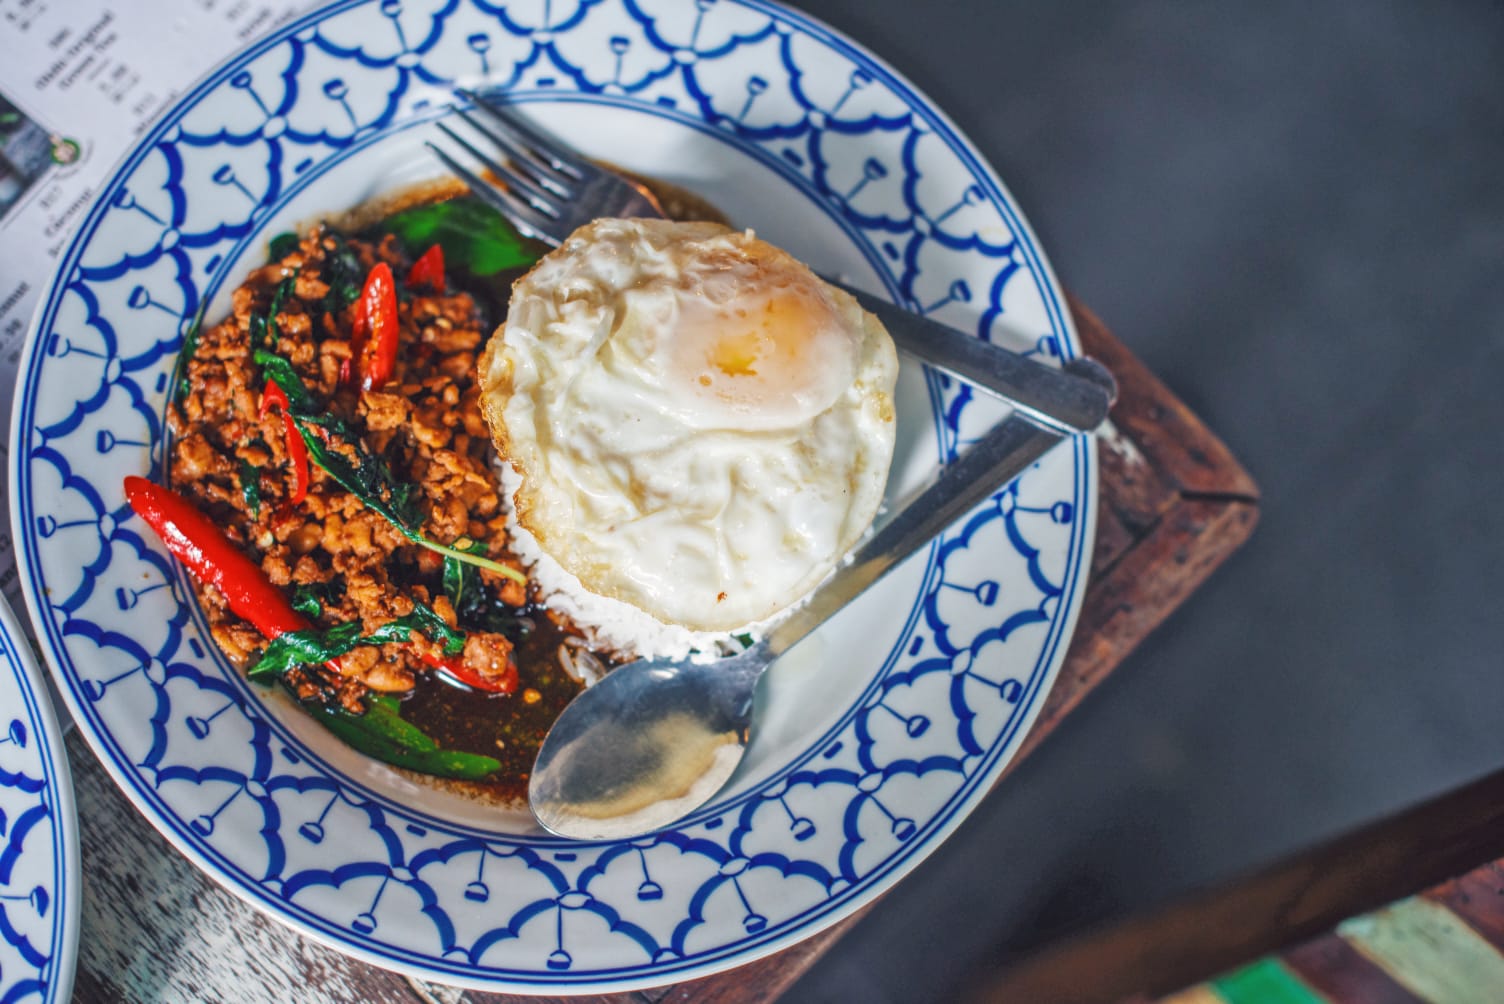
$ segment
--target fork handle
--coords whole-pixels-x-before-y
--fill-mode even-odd
[[[959,378],[1005,398],[1036,423],[1070,434],[1091,432],[1101,424],[1116,396],[1116,384],[1108,370],[1087,356],[1070,361],[1058,370],[910,311],[840,281],[822,276],[826,281],[850,293],[862,307],[882,321],[899,349]]]

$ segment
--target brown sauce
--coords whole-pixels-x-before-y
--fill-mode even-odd
[[[402,717],[426,732],[445,748],[496,758],[502,766],[490,779],[481,782],[439,781],[443,785],[479,798],[519,804],[525,801],[530,770],[542,740],[562,710],[582,690],[582,685],[564,671],[558,660],[558,649],[572,636],[536,607],[524,613],[525,630],[518,634],[514,656],[522,673],[523,685],[516,695],[493,697],[452,687],[431,677],[424,677],[402,704]],[[425,781],[437,780],[423,775]]]

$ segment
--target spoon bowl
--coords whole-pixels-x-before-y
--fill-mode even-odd
[[[550,831],[581,839],[619,839],[655,830],[674,822],[712,797],[732,775],[745,753],[751,722],[752,699],[758,679],[774,658],[765,641],[735,656],[709,662],[644,660],[618,668],[581,695],[557,721],[540,752],[530,779],[529,802],[536,819]]]

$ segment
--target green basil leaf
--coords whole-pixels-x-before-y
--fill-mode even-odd
[[[276,317],[282,310],[287,300],[293,295],[296,279],[289,277],[279,282],[265,311],[252,313],[248,322],[249,341],[254,353],[264,346],[275,347],[278,339]]]
[[[380,626],[366,638],[369,643],[401,642],[409,640],[411,631],[418,631],[442,646],[445,655],[458,655],[463,649],[466,637],[464,633],[451,628],[432,608],[419,601],[414,601],[414,609],[411,613]]]
[[[414,622],[431,640],[442,645],[443,653],[450,656],[457,655],[463,650],[466,639],[465,633],[452,628],[430,607],[415,600],[413,613],[408,615]]]
[[[442,588],[456,610],[460,610],[467,590],[470,566],[459,560],[445,556],[442,569]]]
[[[316,665],[344,655],[363,642],[360,622],[352,621],[324,630],[314,628],[283,633],[270,642],[259,659],[247,672],[248,678],[257,682],[265,682],[280,677],[294,667],[302,665]]]
[[[274,262],[279,261],[299,248],[300,237],[295,232],[283,232],[272,238],[269,243],[268,262]]]
[[[344,423],[332,416],[303,417],[295,412],[293,420],[307,446],[310,458],[344,488],[390,522],[416,543],[425,543],[419,530],[424,519],[413,486],[396,482],[384,460],[372,453],[350,434]],[[313,427],[322,427],[353,451],[354,460],[313,431]]]
[[[246,504],[250,508],[253,519],[259,517],[261,499],[259,483],[261,468],[241,458],[238,472],[242,496]]]
[[[330,289],[319,306],[323,312],[337,314],[342,311],[358,298],[364,282],[358,258],[354,252],[338,234],[328,233],[325,238],[333,242],[334,248],[325,255],[321,276]]]
[[[515,643],[519,643],[528,637],[534,627],[534,621],[514,607],[502,602],[492,589],[482,580],[476,577],[475,581],[466,588],[463,605],[456,607],[457,621],[464,630],[503,634]]]
[[[464,269],[477,276],[489,276],[508,269],[530,265],[538,259],[535,246],[526,241],[498,212],[471,195],[403,210],[381,222],[381,229],[395,234],[410,253],[416,255],[434,244],[442,245],[446,267]]]
[[[265,314],[258,312],[253,312],[248,319],[248,332],[249,342],[254,351],[260,351],[258,347],[265,344],[267,340],[267,318]]]
[[[445,556],[442,572],[442,586],[456,612],[465,609],[473,600],[474,595],[479,586],[478,577],[473,570],[474,566],[458,558]],[[452,545],[457,551],[472,555],[483,555],[486,551],[485,543],[475,540],[466,545],[461,540]]]
[[[270,642],[259,659],[246,673],[255,682],[267,682],[282,676],[296,666],[320,664],[337,658],[359,646],[408,642],[413,631],[418,631],[440,645],[446,655],[456,655],[463,651],[467,635],[452,628],[428,605],[415,601],[412,613],[380,625],[367,635],[361,635],[361,624],[354,620],[327,629],[311,628],[283,633]]]
[[[464,780],[482,780],[502,767],[494,758],[440,748],[432,738],[400,718],[398,701],[388,695],[376,695],[368,699],[366,713],[356,716],[340,708],[317,704],[305,704],[305,708],[337,737],[358,751],[389,764],[431,775]]]
[[[294,590],[291,602],[294,609],[311,619],[315,619],[322,615],[324,607],[331,602],[334,591],[334,583],[310,583],[297,586]]]
[[[264,376],[279,386],[287,396],[294,417],[312,415],[320,409],[320,405],[309,391],[289,361],[285,358],[267,350],[258,348],[253,351],[253,361],[262,368]]]

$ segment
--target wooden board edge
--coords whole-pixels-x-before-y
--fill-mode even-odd
[[[425,1000],[423,1004],[546,1004],[550,1001],[566,1000],[573,1004],[647,1004],[651,999],[637,992],[626,992],[610,994],[573,996],[565,998],[550,996],[523,995],[473,990],[462,990],[452,1000],[446,995],[431,992],[436,989],[448,989],[427,985],[433,1000]]]
[[[1109,417],[1121,433],[1127,435],[1162,476],[1170,476],[1184,493],[1257,500],[1259,492],[1255,481],[1226,446],[1194,413],[1119,340],[1088,307],[1067,293],[1067,300],[1084,348],[1111,371],[1119,383],[1119,401]],[[1122,407],[1128,401],[1151,402],[1143,409]]]

